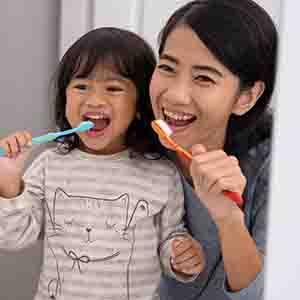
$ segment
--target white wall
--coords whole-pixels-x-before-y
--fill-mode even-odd
[[[300,62],[299,55],[300,51],[299,32],[299,20],[300,2],[292,0],[284,0],[282,19],[281,36],[281,41],[279,55],[277,86],[277,95],[275,103],[276,110],[272,178],[272,190],[270,198],[269,221],[269,239],[267,265],[266,300],[300,299],[300,241],[299,236],[300,222],[299,179],[300,161],[299,156],[300,150],[299,125],[299,114],[300,110],[299,93],[299,78]]]
[[[142,35],[156,50],[157,46],[157,36],[163,25],[173,11],[177,8],[191,1],[188,0],[165,0],[161,1],[149,0],[128,0],[124,1],[116,0],[110,0],[105,2],[97,0],[92,0],[88,1],[84,0],[61,0],[62,21],[60,47],[60,55],[62,55],[66,50],[79,36],[93,28],[105,26],[116,26],[132,30]],[[256,2],[263,6],[273,18],[276,24],[279,26],[280,20],[280,0],[257,0]]]
[[[0,19],[0,64],[1,68],[0,77],[1,98],[0,113],[0,137],[16,130],[27,129],[37,133],[53,126],[51,115],[52,107],[49,100],[49,79],[58,63],[58,38],[59,0],[42,1],[38,0],[1,0]],[[38,243],[29,249],[13,254],[6,255],[0,252],[0,300],[31,300],[38,277],[41,257],[41,245]]]

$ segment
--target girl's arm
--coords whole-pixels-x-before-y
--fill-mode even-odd
[[[204,253],[201,246],[197,241],[193,240],[185,228],[183,223],[184,207],[184,199],[181,181],[178,172],[174,177],[173,182],[170,183],[169,194],[169,198],[165,206],[160,215],[160,224],[159,228],[160,234],[160,241],[159,253],[163,271],[168,275],[180,281],[185,282],[191,281],[195,279],[203,269],[205,265]],[[190,257],[193,257],[192,260],[188,259],[189,263],[185,260]]]
[[[46,159],[46,155],[42,154],[33,163],[26,172],[23,178],[24,182],[23,190],[20,190],[20,194],[12,198],[0,197],[0,249],[5,250],[16,250],[27,247],[37,240],[41,231],[43,219],[43,211],[42,204],[44,197],[44,163]]]

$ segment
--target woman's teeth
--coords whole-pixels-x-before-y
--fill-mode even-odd
[[[171,119],[175,121],[191,121],[196,118],[195,117],[195,116],[191,114],[184,113],[172,112],[165,109],[164,108],[163,112],[166,119]]]

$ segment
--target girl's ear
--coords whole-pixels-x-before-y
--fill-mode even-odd
[[[256,103],[263,93],[265,89],[265,83],[262,81],[256,81],[252,87],[245,90],[241,92],[233,106],[232,113],[236,115],[241,116],[248,112]]]

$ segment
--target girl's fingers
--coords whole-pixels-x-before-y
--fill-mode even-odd
[[[17,137],[16,136],[12,136],[8,141],[11,152],[10,150],[11,157],[12,156],[14,157],[19,151],[19,144],[17,140]]]
[[[198,273],[202,271],[205,265],[204,255],[201,249],[199,243],[191,239],[174,240],[173,245],[173,256],[172,265],[175,270],[188,274],[193,274]]]
[[[29,146],[32,146],[32,135],[28,132],[25,131],[24,134],[26,140],[26,144]]]
[[[172,244],[172,248],[173,256],[174,258],[179,256],[186,252],[187,249],[191,247],[191,244],[190,239],[184,238],[175,238]]]
[[[27,139],[25,133],[26,132],[21,132],[21,133],[15,136],[17,142],[18,148],[18,153],[19,153],[24,149],[27,144]]]
[[[203,263],[198,256],[193,256],[181,263],[173,263],[173,267],[174,269],[188,274],[192,274],[191,271],[191,270],[195,270],[200,271],[198,270],[203,269]]]

